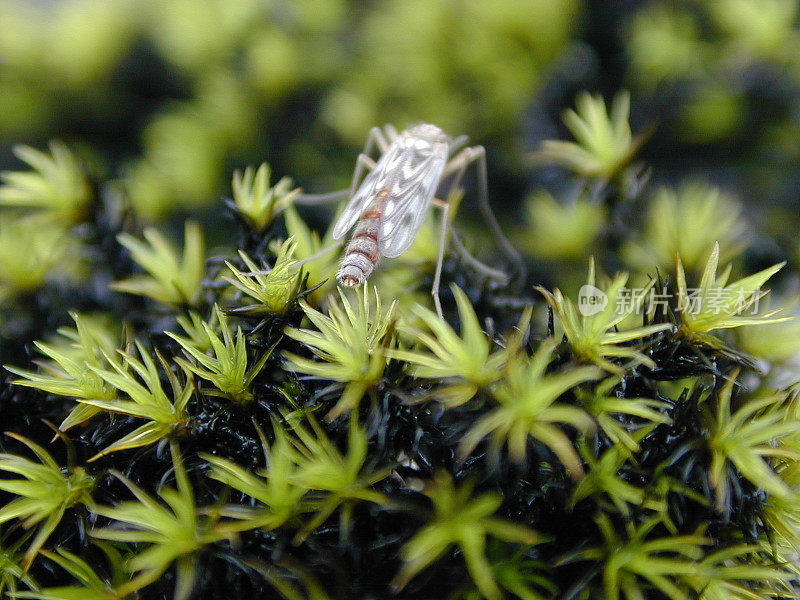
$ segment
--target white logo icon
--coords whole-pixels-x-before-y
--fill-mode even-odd
[[[608,297],[603,291],[594,286],[586,284],[582,286],[579,291],[578,298],[578,310],[584,316],[591,316],[600,313],[605,308],[608,303]]]

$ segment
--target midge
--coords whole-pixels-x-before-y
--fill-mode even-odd
[[[439,293],[444,246],[449,224],[449,203],[436,197],[436,192],[447,178],[451,178],[445,199],[459,186],[468,166],[474,163],[478,168],[479,203],[487,223],[505,251],[520,265],[521,258],[502,233],[488,204],[485,150],[482,146],[464,147],[467,139],[464,135],[452,141],[438,126],[422,123],[398,133],[393,126],[372,127],[363,151],[358,157],[350,189],[330,194],[297,196],[298,203],[318,203],[337,199],[347,193],[349,199],[333,228],[333,238],[340,241],[352,228],[353,232],[336,277],[343,286],[355,286],[365,282],[382,256],[393,258],[402,255],[413,242],[432,203],[442,210],[440,246],[432,290],[436,311],[442,316]],[[454,246],[469,264],[489,277],[508,281],[508,275],[485,265],[467,253],[453,230]],[[377,162],[370,156],[376,146],[381,154]],[[365,169],[370,171],[362,180]]]

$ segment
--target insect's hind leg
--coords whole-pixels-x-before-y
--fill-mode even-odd
[[[481,146],[466,147],[447,162],[442,177],[444,178],[452,174],[454,175],[448,190],[448,196],[453,190],[458,189],[468,166],[472,164],[476,165],[478,184],[478,199],[479,207],[485,218],[494,237],[503,250],[515,264],[517,268],[517,275],[522,283],[526,280],[527,270],[524,260],[502,231],[488,200],[488,180],[485,148]],[[458,249],[459,241],[455,241],[454,245]]]
[[[447,232],[449,221],[449,204],[446,202],[439,202],[434,199],[434,204],[441,209],[442,213],[441,218],[442,219],[441,226],[440,240],[437,261],[434,278],[431,290],[431,294],[433,298],[435,307],[439,318],[444,321],[439,292],[441,281],[441,276]]]
[[[386,135],[379,127],[373,127],[370,131],[361,154],[358,156],[350,187],[332,192],[320,194],[300,194],[294,198],[294,203],[302,205],[318,205],[336,201],[352,196],[358,183],[363,175],[365,169],[372,170],[377,165],[371,155],[376,146],[382,155],[388,147]]]
[[[489,267],[472,256],[463,245],[449,220],[449,203],[435,198],[432,204],[442,211],[442,216],[439,249],[431,293],[438,316],[444,321],[439,294],[445,247],[448,229],[452,237],[455,249],[466,263],[479,272],[491,278],[508,281],[508,275],[501,271]]]

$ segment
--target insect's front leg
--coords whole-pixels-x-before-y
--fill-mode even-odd
[[[385,135],[389,142],[393,142],[399,137],[399,133],[395,127],[391,124],[385,124],[384,129]]]
[[[387,134],[379,127],[376,126],[371,128],[364,147],[362,153],[370,157],[374,146],[376,146],[381,154],[385,153],[389,145],[389,141],[391,138],[391,133]]]
[[[352,179],[350,188],[348,191],[348,197],[352,197],[363,176],[365,168],[370,171],[376,168],[376,162],[371,158],[363,153],[358,156]]]
[[[451,142],[449,144],[449,153],[453,154],[462,150],[466,145],[469,140],[469,136],[465,135],[460,135]]]
[[[371,170],[375,168],[376,163],[371,154],[376,146],[381,153],[384,153],[388,147],[388,143],[382,130],[378,127],[373,127],[370,131],[363,149],[362,153],[358,156],[350,188],[322,194],[300,194],[293,199],[296,204],[307,205],[318,205],[341,200],[352,196],[358,183],[363,175],[365,168]]]

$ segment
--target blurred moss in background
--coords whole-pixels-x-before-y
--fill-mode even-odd
[[[90,175],[85,185],[112,180],[114,199],[130,206],[141,224],[165,219],[199,215],[213,244],[225,235],[217,216],[234,170],[268,161],[275,181],[287,175],[309,192],[326,192],[346,186],[370,126],[391,123],[399,127],[426,120],[488,147],[491,201],[518,246],[557,284],[604,247],[608,267],[671,268],[675,250],[691,251],[691,264],[702,264],[714,240],[722,243],[724,259],[746,250],[745,258],[757,263],[800,257],[794,233],[800,225],[796,207],[800,173],[800,39],[797,0],[693,0],[636,2],[412,0],[0,0],[0,168],[19,170],[33,149],[14,157],[11,147],[21,143],[43,150],[52,139],[62,140]],[[615,188],[610,198],[591,189],[563,189],[565,170],[587,179],[600,170]],[[482,233],[470,220],[475,206],[468,189],[459,219],[468,242]],[[609,205],[630,202],[628,222],[609,222]],[[61,261],[59,253],[35,253],[38,274]],[[0,197],[6,222],[20,213],[24,201]],[[330,210],[304,211],[312,227],[325,230]],[[57,239],[67,223],[51,220],[37,237]],[[79,195],[58,209],[69,218],[86,208]],[[679,239],[687,224],[702,233],[691,250]],[[650,177],[658,184],[640,199],[635,189]],[[626,228],[643,232],[618,247],[616,240]],[[71,158],[61,152],[60,177],[69,177]],[[770,237],[743,236],[756,225]],[[596,138],[578,140],[587,126]],[[526,160],[535,151],[549,160]],[[592,147],[607,153],[592,158]],[[7,224],[3,236],[16,235]]]
[[[192,487],[200,470],[183,470],[177,444],[169,456],[154,449],[167,436],[178,438],[187,458],[203,447],[218,474],[238,467],[219,460],[293,446],[268,467],[290,475],[315,472],[313,456],[340,484],[319,489],[302,482],[272,489],[273,475],[239,487],[288,524],[287,505],[317,516],[295,536],[298,572],[280,537],[250,539],[308,589],[308,595],[253,565],[286,598],[327,598],[303,576],[304,562],[326,573],[357,574],[353,590],[375,576],[370,569],[339,570],[338,560],[406,561],[393,583],[404,584],[447,547],[460,546],[429,581],[458,581],[463,558],[483,597],[500,598],[500,583],[521,598],[541,598],[527,583],[551,590],[544,568],[557,572],[566,597],[646,597],[636,582],[644,578],[671,598],[703,597],[778,597],[778,586],[761,596],[758,585],[790,579],[783,568],[800,550],[797,439],[800,326],[783,318],[799,314],[800,0],[60,0],[0,0],[0,366],[0,401],[5,421],[50,440],[49,421],[62,422],[101,465],[122,466],[116,451],[152,446],[126,469],[159,479],[167,457],[178,487],[159,492],[171,509],[152,529],[160,540],[128,563],[142,573],[122,587],[91,575],[101,597],[121,597],[156,578],[178,557],[178,589],[188,597],[201,551],[235,532],[221,529],[219,506],[196,513]],[[426,305],[440,246],[432,210],[409,252],[377,269],[375,294],[330,305],[338,257],[319,252],[330,245],[332,207],[293,206],[298,191],[329,192],[347,186],[370,127],[390,123],[400,128],[425,120],[486,147],[490,205],[527,264],[529,275],[496,287],[448,244],[442,272],[445,324]],[[406,539],[354,503],[384,504],[384,492],[362,494],[372,484],[398,485],[372,466],[384,460],[461,470],[486,460],[473,452],[485,437],[517,459],[539,448],[501,487],[515,525],[491,518],[501,499],[439,477],[426,491],[437,511],[412,537],[415,520],[402,518]],[[138,504],[154,506],[155,485],[123,504],[105,477],[89,480],[78,466],[79,494],[58,499],[55,523],[72,510],[51,545],[80,544],[83,557],[42,553],[72,573],[91,573],[83,535],[85,485],[111,488],[116,508],[91,507],[92,512],[135,525]],[[476,208],[474,172],[448,198],[460,240],[493,268],[510,268]],[[329,416],[371,404],[365,427],[387,431],[375,445],[354,417],[333,445],[334,424],[311,421],[313,435],[286,413],[287,430],[273,422],[269,445],[253,410],[267,423],[284,408],[319,407],[345,389]],[[516,526],[526,520],[543,525],[560,547],[509,555],[483,538],[540,544]],[[350,519],[374,520],[387,542],[349,545]],[[73,446],[60,463],[28,446],[49,467],[44,474],[68,491]],[[601,312],[579,317],[575,294],[583,286],[607,296]],[[652,290],[683,305],[700,298],[696,313],[649,305],[644,318],[637,313]],[[467,405],[456,419],[418,403],[426,394],[450,410],[474,398],[483,417]],[[687,518],[707,497],[716,503],[708,529]],[[150,534],[105,528],[96,537],[145,542]],[[0,559],[13,566],[21,542],[0,535]],[[63,404],[17,390],[22,386],[80,402],[66,417]],[[606,438],[572,447],[572,433],[588,434],[595,420]],[[563,342],[527,355],[544,331]],[[340,511],[340,530],[313,531],[335,511]],[[756,386],[751,396],[731,395],[740,370],[743,383]],[[84,424],[102,411],[122,416],[105,424]],[[109,431],[145,419],[110,445]],[[2,480],[6,491],[38,489],[27,482]],[[27,368],[34,346],[44,358],[37,373]],[[42,525],[29,560],[54,530]],[[0,578],[0,588],[25,576],[23,569]],[[584,468],[589,474],[573,491],[567,482]],[[230,580],[207,570],[206,587]],[[0,437],[7,472],[18,472]],[[0,522],[21,515],[12,500]],[[258,565],[227,552],[227,564]],[[325,492],[307,505],[299,501],[308,491]],[[583,576],[570,562],[594,561]],[[56,597],[45,589],[15,597]],[[259,322],[245,334],[237,322]],[[542,449],[559,458],[548,467]]]
[[[520,144],[519,123],[548,68],[574,34],[581,3],[576,0],[504,0],[490,2],[399,0],[371,3],[341,0],[2,0],[0,12],[0,142],[38,145],[55,136],[81,151],[101,175],[119,177],[137,214],[147,220],[217,202],[234,167],[269,159],[278,170],[321,187],[345,182],[357,149],[371,126],[391,122],[401,127],[420,120],[434,122],[453,134],[502,140],[505,148]]]
[[[796,205],[800,148],[800,4],[795,0],[683,0],[676,2],[647,2],[623,20],[618,36],[625,53],[625,81],[639,96],[638,103],[660,117],[659,140],[646,153],[648,160],[656,156],[667,168],[710,172],[729,188],[743,188],[745,200],[754,199],[765,224],[774,234],[790,231],[784,218],[797,225],[796,210],[780,215],[763,209]]]

